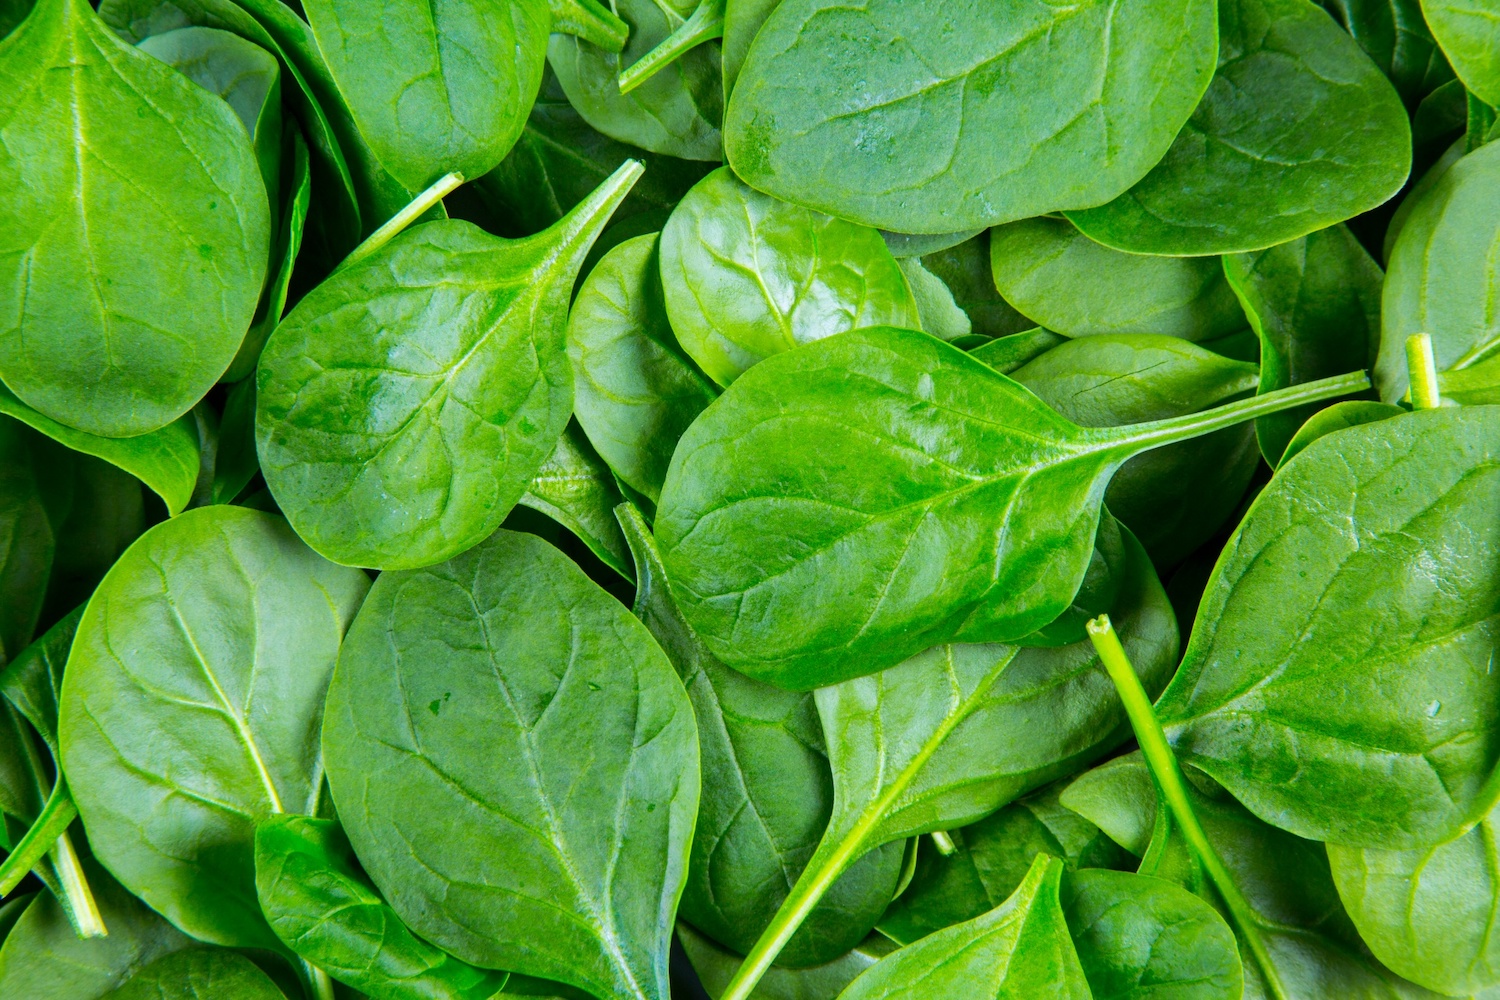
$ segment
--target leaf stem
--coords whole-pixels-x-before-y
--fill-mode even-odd
[[[338,273],[374,254],[464,182],[465,178],[460,173],[451,172],[420,193],[406,206],[389,219],[345,257],[332,273]]]
[[[64,830],[58,837],[51,849],[50,856],[67,900],[66,908],[78,937],[82,939],[94,939],[106,937],[108,932],[68,832]]]
[[[333,982],[326,972],[304,959],[299,958],[298,962],[300,966],[309,1000],[335,1000],[335,994]]]
[[[1412,406],[1414,410],[1437,409],[1441,404],[1436,365],[1430,336],[1424,332],[1408,336],[1405,341],[1405,349]]]
[[[628,40],[630,27],[614,13],[595,0],[549,0],[552,17],[552,32],[573,35],[591,43],[610,53],[620,53]]]
[[[1124,449],[1130,455],[1201,436],[1257,418],[1306,404],[1358,393],[1371,386],[1367,373],[1360,371],[1299,384],[1252,397],[1235,401],[1197,413],[1134,425],[1132,434],[1122,440],[1109,433],[1112,429],[1100,429],[1100,437],[1111,445]]]
[[[726,0],[702,0],[691,16],[669,36],[639,60],[620,73],[618,80],[619,91],[622,95],[631,92],[666,66],[693,48],[709,40],[722,37],[724,33]]]
[[[1140,681],[1106,613],[1088,622],[1087,631],[1116,688],[1141,748],[1164,799],[1195,855],[1215,885],[1262,972],[1268,987],[1277,1000],[1287,1000],[1288,994],[1271,959],[1253,911],[1206,835],[1193,810],[1182,773]]]
[[[63,780],[60,776],[52,792],[36,820],[0,865],[0,895],[8,894],[50,850],[77,815],[76,807]]]
[[[957,847],[947,832],[943,831],[935,831],[930,834],[933,843],[938,852],[945,857],[952,856],[957,853]]]

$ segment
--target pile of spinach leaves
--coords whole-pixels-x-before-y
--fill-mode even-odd
[[[861,0],[0,0],[0,838],[0,1000],[1415,1000],[1500,994],[1500,14],[1493,0]]]

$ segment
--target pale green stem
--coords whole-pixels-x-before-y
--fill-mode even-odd
[[[1408,369],[1411,403],[1414,410],[1434,409],[1441,405],[1436,366],[1430,336],[1424,332],[1407,336],[1405,343],[1405,350]]]
[[[332,273],[337,273],[370,256],[392,240],[464,182],[463,174],[452,172],[441,178],[420,194],[349,253]]]
[[[326,972],[305,960],[299,958],[298,963],[309,1000],[335,1000],[335,992],[333,982]]]
[[[1191,805],[1183,775],[1147,696],[1106,614],[1087,623],[1087,631],[1117,690],[1144,756],[1170,811],[1194,854],[1213,882],[1262,972],[1268,988],[1277,1000],[1287,1000],[1288,994],[1280,979],[1261,934],[1257,917],[1208,839]]]
[[[622,51],[628,39],[630,28],[617,15],[594,0],[549,0],[552,17],[552,32],[571,35],[581,38],[611,53],[618,53]]]
[[[942,856],[951,856],[957,853],[957,847],[949,835],[944,831],[934,831],[930,836],[935,847]]]
[[[686,21],[662,42],[619,75],[618,86],[622,95],[630,92],[691,49],[710,40],[723,37],[725,21],[725,0],[701,0],[700,4]]]
[[[39,863],[77,815],[77,810],[64,782],[60,778],[38,817],[0,866],[0,896],[10,893],[30,870]]]
[[[68,833],[65,829],[57,838],[50,851],[51,860],[61,882],[68,904],[67,908],[77,936],[82,939],[94,939],[106,937],[108,932],[82,868],[81,863]]]

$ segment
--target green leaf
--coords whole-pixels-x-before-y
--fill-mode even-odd
[[[854,328],[882,325],[918,329],[921,322],[912,291],[878,232],[758,193],[738,180],[726,167],[699,181],[674,210],[660,238],[660,264],[667,316],[684,351],[715,381],[726,386],[752,366],[771,355]]]
[[[431,565],[470,548],[495,530],[556,446],[572,407],[572,378],[565,347],[566,303],[583,256],[642,169],[632,160],[557,224],[537,236],[507,242],[462,221],[420,224],[318,286],[293,309],[268,342],[257,373],[257,438],[261,467],[270,490],[300,536],[333,562],[387,569]]]
[[[1124,336],[1099,335],[1063,342],[1008,374],[1070,420],[1082,426],[1107,427],[1191,414],[1243,396],[1256,385],[1257,366],[1225,358],[1179,338],[1143,335]],[[1134,532],[1160,566],[1175,565],[1215,534],[1237,507],[1258,462],[1252,426],[1243,424],[1136,456],[1120,467],[1103,495],[1108,510]]]
[[[254,431],[256,400],[255,379],[247,379],[232,386],[226,396],[214,469],[211,502],[220,504],[232,502],[242,492],[259,470]]]
[[[859,977],[840,996],[840,1000],[922,1000],[937,996],[961,996],[987,1000],[1090,1000],[1093,996],[1069,934],[1069,930],[1058,895],[1064,865],[1054,857],[1038,856],[1024,880],[1011,897],[987,914],[935,933],[890,955]]]
[[[273,929],[286,945],[307,962],[341,982],[381,1000],[489,1000],[504,987],[508,973],[471,967],[414,936],[370,885],[337,822],[302,816],[272,816],[259,823],[255,837],[256,883],[260,902]]]
[[[106,937],[80,940],[60,903],[49,892],[37,893],[0,948],[0,996],[52,1000],[96,1000],[130,978],[137,970],[164,955],[195,945],[192,941],[123,888],[104,868],[92,859],[84,859],[83,866],[108,933]]]
[[[1033,329],[1000,337],[970,350],[969,355],[999,372],[1008,375],[1061,344],[1067,343],[1069,339],[1038,327]]]
[[[0,413],[10,416],[74,451],[100,458],[138,478],[161,497],[171,515],[179,514],[191,499],[199,471],[199,439],[192,416],[186,415],[156,430],[130,438],[107,437],[85,432],[54,420],[23,402],[5,387],[0,385]]]
[[[1265,392],[1321,377],[1374,365],[1379,343],[1382,271],[1345,226],[1338,225],[1263,251],[1224,257],[1224,269],[1261,343],[1259,392]],[[1268,464],[1275,467],[1293,436],[1318,408],[1315,404],[1262,418],[1256,424],[1257,439]]]
[[[1219,71],[1174,145],[1140,182],[1108,205],[1070,213],[1069,218],[1091,238],[1118,249],[1140,253],[1198,255],[1254,251],[1282,243],[1345,220],[1380,205],[1401,189],[1411,167],[1411,140],[1407,114],[1391,84],[1350,37],[1310,0],[1223,0],[1219,5]]]
[[[832,0],[783,0],[761,27],[734,88],[724,127],[728,159],[737,174],[759,190],[846,219],[903,233],[944,233],[1100,204],[1128,189],[1159,160],[1202,96],[1213,71],[1216,40],[1213,4],[1192,0],[1151,0],[1122,7],[1092,0],[1079,6],[1015,5],[1003,11],[979,1],[948,4],[939,16],[917,16],[899,0],[849,6]]]
[[[895,945],[882,935],[872,934],[856,948],[824,965],[803,969],[771,967],[750,995],[753,1000],[832,1000],[858,975],[895,950]],[[742,962],[741,957],[724,949],[685,923],[678,923],[677,936],[702,984],[712,998],[720,996]]]
[[[1422,5],[1416,0],[1318,0],[1341,23],[1371,59],[1391,81],[1408,107],[1414,107],[1429,94],[1452,78],[1452,72],[1424,19]]]
[[[63,766],[95,853],[126,886],[184,930],[203,941],[237,946],[275,948],[280,944],[265,923],[255,896],[252,845],[254,822],[274,812],[314,812],[323,773],[316,742],[325,691],[341,637],[369,585],[364,573],[331,565],[302,544],[279,517],[237,507],[213,506],[191,511],[147,531],[115,564],[84,612],[66,669],[61,698],[60,738]]]
[[[655,544],[638,510],[621,506],[618,515],[636,561],[637,590],[634,611],[651,632],[681,675],[698,722],[704,781],[680,918],[736,952],[747,952],[769,924],[804,869],[828,823],[833,803],[833,783],[813,696],[782,691],[727,669],[707,652],[674,605]],[[902,865],[902,845],[898,840],[866,855],[846,872],[805,920],[777,960],[783,965],[798,968],[826,964],[855,947],[872,929],[894,894]]]
[[[979,822],[947,832],[957,850],[951,855],[941,854],[926,837],[921,840],[915,877],[907,891],[893,902],[879,923],[881,932],[899,943],[908,944],[938,930],[981,915],[1006,900],[1022,882],[1039,852],[1062,860],[1070,868],[1125,868],[1129,855],[1095,825],[1057,802],[1060,789],[1057,785],[1012,803]]]
[[[656,519],[657,537],[679,607],[710,650],[730,667],[786,688],[804,690],[871,673],[944,641],[1015,641],[1050,623],[1072,604],[1092,560],[1100,500],[1111,476],[1125,461],[1152,448],[1189,439],[1290,405],[1356,390],[1367,381],[1361,376],[1234,403],[1199,414],[1118,428],[1081,428],[987,365],[923,333],[873,327],[829,338],[768,359],[747,372],[688,429],[674,454]]]
[[[519,502],[548,516],[574,533],[603,562],[628,580],[632,579],[630,553],[614,515],[614,508],[623,501],[609,468],[594,450],[576,422],[570,421],[551,455],[538,470]]]
[[[724,0],[724,24],[722,44],[722,66],[723,92],[726,98],[731,94],[749,51],[752,42],[771,13],[782,0]]]
[[[43,739],[55,759],[59,758],[57,730],[59,700],[64,669],[84,608],[80,607],[50,628],[46,633],[28,646],[0,672],[0,693],[31,725]]]
[[[323,739],[333,797],[350,840],[377,888],[414,932],[464,961],[570,983],[601,997],[666,1000],[670,918],[680,894],[698,800],[698,750],[692,709],[672,666],[640,623],[559,552],[536,537],[501,530],[466,554],[428,570],[382,574],[349,632],[329,694]]]
[[[575,378],[575,415],[595,448],[621,479],[656,503],[677,441],[696,417],[718,395],[718,387],[684,354],[669,323],[663,301],[657,253],[657,233],[626,240],[605,254],[584,281],[573,304],[568,327],[568,350]]]
[[[718,162],[722,157],[722,139],[719,128],[723,112],[723,100],[718,41],[712,41],[694,48],[627,94],[620,94],[618,75],[648,53],[685,22],[699,0],[611,0],[614,11],[631,29],[623,52],[609,52],[579,38],[554,34],[548,47],[548,60],[571,104],[589,125],[610,138],[654,152],[684,159]]]
[[[1371,401],[1348,400],[1338,402],[1318,411],[1301,426],[1283,451],[1278,466],[1284,465],[1318,438],[1334,431],[1399,416],[1408,411],[1390,404]]]
[[[990,237],[987,231],[982,231],[952,246],[922,254],[921,265],[945,284],[955,303],[969,317],[973,334],[996,338],[1028,330],[1034,326],[1033,322],[1023,316],[999,294],[994,281],[990,264]],[[889,246],[892,242],[890,234],[884,234]]]
[[[1205,341],[1244,328],[1246,319],[1216,259],[1149,256],[1126,253],[1095,243],[1064,218],[1034,218],[995,228],[990,235],[992,278],[1005,300],[1039,325],[1070,337],[1104,334],[1157,334]]]
[[[8,661],[29,644],[40,619],[57,540],[42,490],[34,448],[37,435],[18,421],[0,419],[0,661]]]
[[[919,328],[945,341],[953,341],[972,334],[972,324],[967,314],[958,306],[952,293],[943,280],[926,269],[920,257],[897,258],[897,263],[908,282],[919,316]]]
[[[1500,105],[1500,26],[1492,6],[1483,0],[1422,0],[1421,9],[1428,25],[1458,77],[1469,91],[1491,105]]]
[[[1220,558],[1203,600],[1181,668],[1157,708],[1180,757],[1207,772],[1259,817],[1300,836],[1352,846],[1406,849],[1442,842],[1487,814],[1500,729],[1488,707],[1500,694],[1500,678],[1493,674],[1500,584],[1500,524],[1486,513],[1500,498],[1500,424],[1490,407],[1425,410],[1324,435],[1286,464],[1256,500]]]
[[[458,0],[306,0],[305,9],[319,48],[361,132],[385,168],[408,189],[421,190],[452,170],[471,178],[486,173],[503,159],[518,137],[540,86],[551,13],[545,0],[516,0],[503,4]]]
[[[0,86],[11,96],[0,116],[0,186],[13,194],[0,205],[0,254],[7,262],[0,287],[0,377],[22,400],[51,418],[99,436],[133,436],[159,429],[185,413],[220,378],[248,328],[265,276],[270,242],[268,204],[258,165],[244,128],[229,106],[172,69],[120,41],[83,0],[41,0],[32,15],[0,46]]]
[[[1363,850],[1330,844],[1327,849],[1334,883],[1362,939],[1378,958],[1397,973],[1436,992],[1457,996],[1482,993],[1500,984],[1500,945],[1491,934],[1492,916],[1500,902],[1500,882],[1496,875],[1496,810],[1492,810],[1480,823],[1455,839],[1436,846],[1405,851]]]
[[[1240,1000],[1243,988],[1243,971],[1233,931],[1213,907],[1182,887],[1161,879],[1121,871],[1083,870],[1066,872],[1062,883],[1061,902],[1077,954],[1094,996],[1134,1000],[1170,995],[1175,1000]]]
[[[174,952],[157,959],[132,976],[126,984],[104,995],[100,1000],[285,1000],[284,995],[270,978],[246,957],[232,952],[202,949],[188,949]]]
[[[1382,303],[1382,337],[1374,375],[1382,400],[1398,402],[1408,390],[1404,350],[1406,335],[1428,332],[1439,372],[1472,367],[1492,356],[1500,345],[1500,320],[1492,305],[1500,289],[1500,263],[1492,249],[1500,233],[1500,205],[1492,195],[1500,179],[1500,144],[1489,144],[1459,159],[1439,175],[1416,202],[1390,252]]]

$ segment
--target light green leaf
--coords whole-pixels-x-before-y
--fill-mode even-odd
[[[1500,21],[1493,6],[1485,0],[1422,0],[1421,10],[1433,35],[1442,48],[1457,75],[1469,91],[1492,105],[1500,105]]]
[[[615,507],[623,501],[609,468],[594,450],[576,423],[570,421],[551,455],[541,466],[519,502],[548,516],[574,533],[602,561],[628,580],[632,579],[630,554],[614,515]]]

